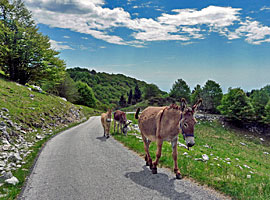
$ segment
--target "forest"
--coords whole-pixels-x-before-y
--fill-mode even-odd
[[[180,77],[172,86],[170,92],[165,92],[159,89],[155,84],[151,84],[120,74],[110,74],[103,72],[97,72],[92,69],[80,67],[72,68],[67,68],[65,61],[59,57],[59,52],[54,50],[51,46],[49,37],[40,33],[38,27],[23,2],[19,0],[10,2],[7,0],[2,0],[0,4],[0,69],[1,77],[25,85],[35,85],[39,86],[48,94],[60,96],[75,104],[85,105],[94,108],[105,110],[109,107],[117,109],[143,102],[150,104],[165,105],[172,103],[179,102],[181,98],[185,98],[192,106],[199,98],[203,98],[203,104],[200,110],[208,113],[221,114],[225,116],[228,120],[236,122],[254,122],[269,126],[270,120],[270,85],[266,85],[260,89],[255,89],[251,91],[245,91],[240,88],[229,88],[226,93],[222,92],[220,84],[213,80],[209,80],[202,86],[198,84],[195,88],[191,90],[187,83]]]

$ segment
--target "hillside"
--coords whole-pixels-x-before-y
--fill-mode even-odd
[[[8,199],[13,199],[18,194],[38,152],[44,142],[60,131],[86,120],[91,115],[97,114],[97,111],[87,107],[74,105],[64,100],[59,97],[36,91],[28,87],[12,82],[0,78],[0,161],[0,198],[5,197]],[[18,179],[19,182],[14,187],[4,182],[11,178],[14,180]]]
[[[138,80],[134,78],[129,77],[122,74],[110,74],[103,72],[97,72],[93,70],[91,71],[87,69],[77,68],[66,69],[70,76],[74,81],[81,81],[87,83],[93,90],[97,99],[104,104],[108,105],[112,105],[114,106],[118,105],[120,98],[123,95],[127,102],[130,90],[131,90],[134,95],[134,89],[137,84],[141,93],[141,100],[143,100],[145,95],[145,90],[150,84],[143,81]],[[157,88],[157,93],[161,96],[167,93]]]

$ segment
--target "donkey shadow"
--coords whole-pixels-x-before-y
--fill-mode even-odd
[[[180,193],[175,190],[175,188],[174,181],[177,179],[169,179],[168,175],[161,173],[160,173],[153,175],[151,171],[146,166],[142,166],[143,170],[139,172],[129,172],[125,174],[125,177],[130,179],[137,184],[150,189],[158,191],[163,196],[173,200],[180,199],[187,200],[191,200],[191,196],[185,193],[184,192]]]
[[[106,142],[107,138],[103,136],[99,136],[101,137],[96,137],[96,139],[100,140],[102,142]]]

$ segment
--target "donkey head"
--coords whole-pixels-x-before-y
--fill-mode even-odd
[[[129,121],[129,120],[124,124],[123,128],[123,132],[126,136],[128,129],[128,125],[133,121]]]
[[[106,121],[109,122],[111,122],[112,110],[110,107],[107,112],[107,117]]]
[[[182,98],[181,103],[181,108],[182,110],[180,123],[180,127],[182,131],[183,136],[186,142],[186,144],[188,148],[193,146],[195,145],[194,134],[194,127],[196,123],[196,118],[195,120],[194,115],[197,109],[201,104],[202,103],[202,99],[197,100],[199,101],[192,107],[193,108],[187,107],[186,99]]]

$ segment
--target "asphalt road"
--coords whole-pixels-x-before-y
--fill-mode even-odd
[[[103,136],[103,130],[100,121],[100,117],[92,117],[87,122],[63,132],[48,142],[41,153],[31,174],[28,180],[25,188],[19,199],[36,200],[75,200],[79,199],[94,200],[111,199],[120,200],[125,199],[129,200],[134,199],[138,200],[145,199],[182,199],[186,200],[193,199],[201,199],[205,200],[218,199],[223,199],[224,197],[213,191],[200,186],[186,179],[176,180],[174,175],[167,169],[158,168],[158,174],[153,175],[146,165],[143,159],[112,138],[106,139]]]

